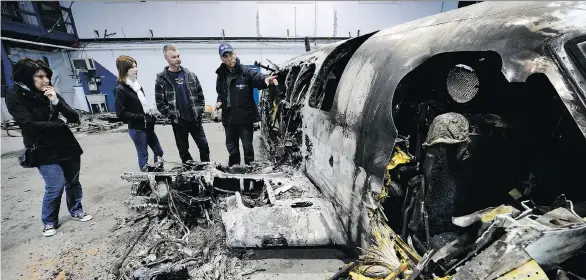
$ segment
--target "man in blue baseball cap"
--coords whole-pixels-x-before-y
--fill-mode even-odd
[[[254,100],[253,91],[254,87],[260,90],[267,88],[270,83],[277,85],[276,77],[268,77],[252,68],[241,64],[239,59],[230,44],[226,43],[221,43],[219,47],[219,53],[222,63],[216,71],[217,75],[216,88],[218,95],[216,109],[222,109],[222,122],[225,129],[226,137],[226,146],[229,153],[229,166],[241,164],[239,145],[239,140],[241,140],[244,151],[244,160],[247,165],[254,161],[253,136],[253,125],[257,118],[258,114],[258,110]]]

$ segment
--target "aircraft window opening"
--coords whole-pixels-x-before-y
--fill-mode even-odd
[[[312,93],[309,100],[309,105],[314,108],[328,112],[332,109],[336,93],[342,74],[350,59],[353,52],[346,50],[342,54],[338,55],[330,65],[326,67],[325,74],[319,77],[320,78],[319,85]]]
[[[572,39],[565,44],[565,48],[569,55],[572,60],[577,67],[582,76],[586,79],[586,35]]]
[[[303,101],[309,89],[310,84],[313,77],[316,69],[315,64],[310,64],[304,66],[301,70],[291,90],[291,98],[290,102],[293,104],[299,104],[303,103]]]

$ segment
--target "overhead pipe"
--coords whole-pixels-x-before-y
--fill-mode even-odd
[[[36,42],[25,40],[11,38],[5,37],[0,37],[1,40],[11,41],[16,42],[28,44],[50,47],[62,49],[77,51],[81,50],[82,49],[69,47],[58,45],[50,44],[46,43]]]
[[[160,46],[146,45],[142,45],[134,46],[124,45],[118,46],[110,45],[102,47],[94,47],[74,48],[70,47],[51,44],[18,39],[11,38],[5,37],[0,37],[0,39],[10,41],[22,43],[26,44],[30,44],[49,47],[60,49],[75,51],[92,51],[115,50],[131,50],[154,49]],[[284,45],[263,46],[253,45],[248,46],[239,46],[238,49],[291,49],[298,48],[298,46]],[[208,45],[198,44],[181,43],[176,45],[184,49],[215,49],[218,47],[212,43],[204,43]],[[170,42],[160,42],[161,45]],[[302,40],[306,40],[306,38],[299,38]],[[149,42],[148,44],[153,44]]]
[[[86,47],[82,49],[78,49],[76,50],[91,51],[118,50],[136,50],[155,49],[164,47],[162,42],[160,45],[149,45],[151,46],[141,45],[137,46],[125,45],[119,46],[109,45],[102,47]],[[297,45],[273,45],[265,46],[251,45],[249,46],[238,46],[237,49],[290,49],[301,48]],[[177,47],[181,49],[217,49],[217,44],[173,44]]]
[[[174,37],[173,38],[157,37],[150,38],[148,37],[126,38],[116,38],[80,39],[79,42],[100,43],[107,43],[140,42],[152,40],[153,41],[224,41],[248,41],[253,42],[276,41],[296,41],[303,42],[305,38],[301,37],[296,38],[280,37],[226,37]],[[351,38],[350,32],[348,37],[309,37],[309,39],[314,41],[319,40],[335,41],[340,40],[345,40]]]

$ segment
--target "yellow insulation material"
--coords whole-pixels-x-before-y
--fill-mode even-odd
[[[389,163],[386,168],[385,186],[389,188],[391,184],[390,171],[397,167],[398,165],[403,164],[410,162],[414,158],[397,146],[395,146],[395,151]],[[382,201],[388,196],[388,192],[387,188],[383,188],[382,191],[374,198],[378,201]]]
[[[410,269],[410,265],[415,265],[421,260],[420,256],[404,242],[400,238],[382,219],[377,212],[374,212],[371,219],[372,237],[370,246],[365,250],[358,261],[359,265],[353,269],[352,274],[357,275],[351,279],[373,279],[394,280],[399,278],[406,271]]]
[[[387,172],[397,167],[398,165],[410,162],[413,158],[408,154],[400,149],[399,147],[395,147],[395,152],[391,160],[387,166],[386,171],[387,169]]]
[[[352,280],[383,280],[383,278],[372,278],[364,276],[360,274],[354,272],[350,272],[349,275],[351,276]]]
[[[500,205],[500,206],[496,208],[489,212],[482,215],[481,218],[482,223],[487,223],[493,221],[497,215],[505,214],[509,214],[513,212],[514,208],[511,206]]]
[[[375,198],[376,201],[382,201],[387,198],[388,194],[388,191],[386,187],[387,187],[391,186],[390,185],[390,179],[384,184],[387,186],[382,188],[381,192],[376,195]]]

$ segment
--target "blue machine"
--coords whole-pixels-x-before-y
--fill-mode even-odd
[[[258,107],[259,101],[259,93],[258,89],[254,88],[253,91],[253,95],[255,103]],[[248,67],[250,67],[255,70],[259,72],[261,72],[261,70],[257,67],[253,65],[248,65]]]
[[[258,106],[259,102],[259,93],[258,89],[254,88],[256,89],[253,89],[253,94],[254,100],[256,105]]]

